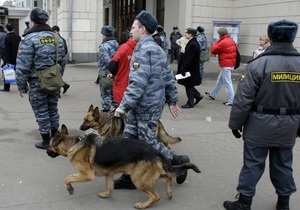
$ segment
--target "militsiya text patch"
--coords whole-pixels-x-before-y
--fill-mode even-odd
[[[56,39],[53,37],[47,37],[43,38],[40,38],[40,43],[43,44],[51,44],[56,43]]]
[[[300,73],[296,72],[272,72],[271,75],[271,82],[293,82],[300,83]]]

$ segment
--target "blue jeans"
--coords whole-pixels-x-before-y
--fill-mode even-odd
[[[210,94],[214,99],[218,93],[220,89],[223,84],[225,85],[225,89],[227,93],[228,103],[231,104],[233,103],[234,93],[233,84],[232,86],[231,72],[233,69],[233,67],[221,67],[221,70],[219,75],[217,79],[217,82],[214,89]]]

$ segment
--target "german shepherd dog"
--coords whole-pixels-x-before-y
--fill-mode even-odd
[[[94,110],[93,105],[90,105],[87,115],[86,115],[82,124],[79,129],[84,131],[89,129],[91,128],[97,130],[100,136],[107,137],[122,137],[123,132],[124,128],[124,120],[118,117],[115,117],[111,114],[104,112],[100,112],[98,107],[97,106]],[[169,144],[175,144],[181,141],[181,138],[177,137],[173,137],[168,134],[165,130],[163,125],[159,120],[158,123],[156,133],[157,140],[163,143],[167,148]]]
[[[54,158],[60,155],[68,157],[71,163],[74,165],[78,172],[77,174],[68,175],[65,180],[66,189],[71,194],[75,193],[71,183],[75,182],[93,181],[95,176],[105,176],[106,186],[106,190],[97,194],[102,198],[108,198],[113,190],[114,186],[113,176],[118,173],[124,172],[131,175],[132,181],[138,189],[148,194],[149,198],[146,202],[135,203],[134,207],[138,209],[144,209],[154,204],[160,199],[160,195],[156,192],[153,186],[159,179],[166,183],[166,192],[169,199],[172,199],[172,191],[171,187],[173,178],[185,172],[186,170],[191,169],[200,174],[200,170],[192,163],[187,163],[180,165],[172,166],[169,160],[167,159],[158,151],[142,141],[108,137],[104,139],[93,133],[80,136],[73,136],[68,134],[68,130],[66,126],[62,124],[61,131],[57,131],[53,138],[50,140],[50,144],[47,153],[50,157]],[[163,170],[166,173],[162,174]]]

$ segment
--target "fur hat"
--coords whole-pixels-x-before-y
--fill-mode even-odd
[[[159,32],[163,32],[164,28],[162,25],[158,25],[157,30]]]
[[[197,29],[198,33],[199,31],[200,33],[205,31],[205,30],[202,26],[198,26]]]
[[[108,37],[110,36],[114,36],[115,29],[111,26],[103,26],[101,30],[101,34],[102,34]]]
[[[196,36],[197,30],[193,28],[187,28],[186,31],[186,33],[188,33],[194,36]]]
[[[156,19],[150,12],[143,10],[136,16],[135,20],[136,19],[139,20],[146,28],[150,34],[153,34],[157,28],[158,26],[157,20]]]
[[[178,27],[177,26],[173,26],[173,30],[178,30]]]
[[[48,13],[44,10],[38,7],[34,7],[36,8],[33,8],[30,14],[30,18],[34,23],[38,23],[42,24],[47,22],[49,18],[49,17]]]
[[[275,21],[277,22],[271,22],[268,27],[268,35],[271,40],[274,40],[278,42],[289,42],[294,40],[296,36],[298,28],[298,24],[294,22],[287,20],[283,19],[285,20]]]

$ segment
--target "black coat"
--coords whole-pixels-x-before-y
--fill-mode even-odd
[[[200,64],[199,56],[200,58],[200,46],[195,37],[190,40],[186,46],[185,51],[183,55],[182,62],[179,69],[178,70],[177,74],[180,74],[184,72],[190,72],[191,76],[185,79],[178,80],[178,83],[187,87],[196,86],[201,84],[200,72],[199,68]]]
[[[16,59],[18,51],[19,42],[21,41],[21,37],[13,32],[9,32],[6,37],[5,40],[5,63],[12,64],[16,65]]]

